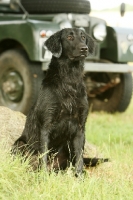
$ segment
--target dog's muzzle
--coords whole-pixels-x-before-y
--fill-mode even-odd
[[[74,61],[85,59],[88,55],[88,47],[86,45],[84,46],[79,47],[78,54],[77,55],[73,55],[69,56],[70,61],[71,60],[76,60]]]

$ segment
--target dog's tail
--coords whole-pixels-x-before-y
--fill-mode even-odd
[[[102,163],[106,162],[110,162],[111,161],[107,158],[83,158],[84,164],[86,168],[90,167],[94,167]]]

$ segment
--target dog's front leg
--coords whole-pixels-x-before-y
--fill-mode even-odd
[[[48,147],[49,140],[48,133],[45,129],[43,129],[41,130],[40,141],[40,153],[42,154],[42,158],[41,159],[44,166],[45,170],[47,170],[47,161]]]
[[[85,137],[83,133],[81,132],[79,132],[75,138],[73,142],[74,158],[75,171],[75,175],[77,176],[81,174],[83,170],[83,155],[84,145]]]

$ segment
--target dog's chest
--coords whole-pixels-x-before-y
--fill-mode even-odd
[[[60,116],[60,120],[63,119],[78,119],[79,121],[80,116],[84,110],[88,110],[88,102],[86,92],[84,86],[80,85],[80,87],[78,88],[70,87],[69,85],[69,91],[67,86],[66,89],[66,90],[61,92],[61,95],[59,100],[60,102],[60,110],[59,114]]]
[[[52,132],[51,137],[52,141],[56,141],[56,144],[54,145],[57,145],[63,142],[63,141],[70,140],[75,137],[76,133],[84,129],[84,127],[87,115],[88,115],[88,102],[86,97],[85,96],[80,98],[74,97],[74,96],[66,95],[66,97],[60,101],[57,114],[55,117],[54,129]]]
[[[69,115],[73,115],[77,113],[78,105],[77,106],[78,103],[76,98],[68,95],[68,96],[65,97],[61,103],[61,109],[62,107],[61,111],[61,115],[64,113]]]

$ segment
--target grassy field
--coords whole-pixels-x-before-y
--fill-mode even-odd
[[[126,112],[122,114],[115,114],[115,115],[103,113],[91,113],[88,118],[86,126],[86,137],[89,142],[96,145],[98,149],[102,156],[111,158],[111,162],[103,164],[96,168],[86,170],[87,172],[84,179],[79,179],[74,177],[70,169],[64,174],[60,173],[57,175],[53,173],[50,176],[42,171],[37,173],[31,172],[27,170],[28,163],[20,164],[19,159],[12,161],[11,157],[5,152],[0,152],[0,200],[40,200],[44,199],[51,200],[133,200],[133,101],[130,106]]]

